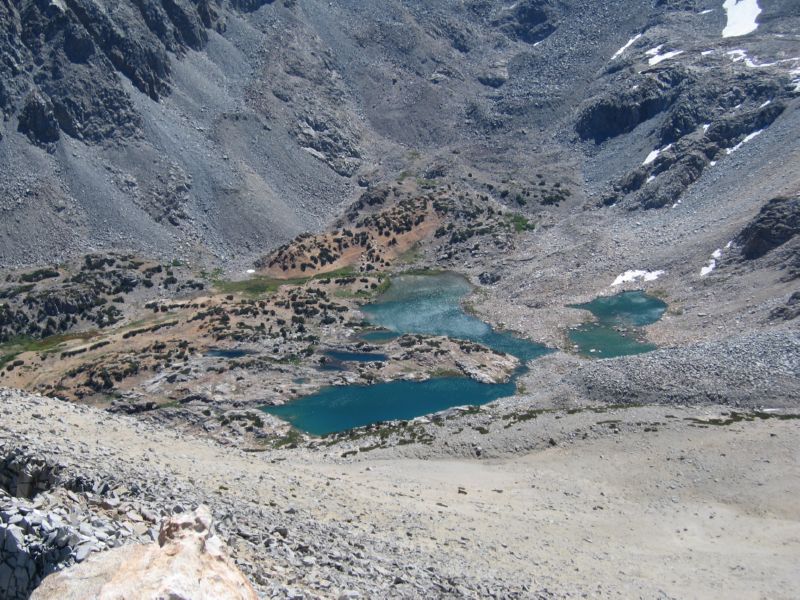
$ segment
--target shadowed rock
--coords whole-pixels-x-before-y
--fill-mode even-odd
[[[788,198],[777,197],[771,200],[764,205],[754,220],[749,223],[737,237],[736,241],[742,248],[742,255],[749,260],[759,258],[774,249],[786,243],[800,232],[800,197]]]

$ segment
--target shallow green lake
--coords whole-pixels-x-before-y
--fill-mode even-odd
[[[657,322],[666,311],[667,305],[663,301],[639,291],[630,291],[611,296],[598,298],[588,303],[570,306],[590,311],[597,320],[582,325],[569,331],[569,338],[581,354],[599,358],[607,358],[648,352],[657,348],[654,344],[648,343],[641,327]]]
[[[502,384],[483,384],[467,378],[448,377],[419,382],[399,381],[368,386],[349,386],[331,387],[279,407],[265,407],[265,411],[288,421],[299,429],[318,435],[339,431],[387,420],[408,419],[461,405],[481,405],[514,393],[515,380]],[[373,303],[362,308],[369,321],[382,329],[382,336],[411,333],[446,336],[473,341],[520,358],[524,362],[550,352],[545,346],[515,337],[507,333],[494,331],[489,325],[463,311],[460,302],[471,290],[469,282],[458,274],[444,273],[433,275],[401,276],[393,279],[390,289]]]

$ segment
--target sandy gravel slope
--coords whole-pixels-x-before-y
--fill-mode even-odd
[[[463,582],[464,597],[479,597],[496,588],[498,597],[554,597],[793,598],[800,587],[800,450],[800,420],[769,419],[699,429],[681,419],[657,431],[604,435],[529,453],[488,460],[455,458],[415,459],[385,453],[342,461],[336,448],[314,453],[305,450],[247,454],[186,435],[52,400],[10,394],[0,396],[0,445],[31,448],[89,473],[109,474],[145,487],[144,499],[163,506],[200,500],[208,503],[229,532],[250,529],[270,530],[278,523],[289,527],[292,542],[311,544],[317,563],[313,568],[301,567],[271,546],[268,552],[231,533],[235,557],[261,576],[265,594],[279,580],[324,598],[338,595],[345,586],[366,595],[418,597],[427,593],[425,580]],[[326,559],[343,551],[345,543],[361,549],[370,567],[343,575],[327,570]],[[652,408],[611,411],[602,418],[631,420],[652,418],[658,411],[685,416],[699,415],[694,409]],[[541,426],[534,421],[524,435],[542,435]],[[584,416],[563,414],[564,421]],[[395,583],[399,572],[407,583]]]

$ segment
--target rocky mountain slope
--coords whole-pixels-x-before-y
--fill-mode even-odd
[[[230,548],[234,559],[263,598],[556,598],[590,596],[751,597],[791,598],[798,584],[796,561],[800,517],[795,499],[800,487],[797,457],[798,419],[790,413],[761,413],[761,417],[730,413],[726,407],[649,407],[527,413],[501,403],[490,412],[518,416],[505,422],[482,411],[419,424],[437,438],[432,446],[419,442],[389,449],[375,449],[377,436],[310,448],[249,453],[126,416],[14,392],[0,391],[3,426],[0,430],[0,516],[13,539],[0,556],[0,591],[17,569],[35,574],[43,553],[61,551],[65,564],[107,563],[103,549],[158,537],[158,524],[201,503],[209,504],[219,536]],[[136,545],[121,553],[136,554]],[[54,523],[55,537],[46,531]]]
[[[310,598],[411,597],[784,597],[797,587],[797,427],[800,374],[800,7],[795,0],[390,0],[386,2],[291,0],[0,0],[0,387],[0,462],[0,593],[23,599],[45,577],[100,552],[156,540],[161,522],[207,503],[235,560],[261,597]],[[495,327],[547,346],[549,353],[515,374],[513,397],[316,438],[261,410],[334,386],[462,376],[482,382],[508,382],[520,361],[480,344],[436,335],[404,335],[383,343],[360,309],[386,289],[398,273],[456,270],[475,286],[461,308]],[[596,361],[570,335],[590,318],[582,302],[640,289],[667,306],[661,319],[641,331],[657,351]],[[346,365],[336,355],[372,357]]]
[[[0,256],[5,264],[59,260],[92,249],[123,248],[163,256],[228,263],[272,249],[303,230],[318,230],[365,186],[397,177],[401,173],[468,184],[487,179],[498,195],[503,181],[514,183],[506,200],[513,201],[520,189],[536,185],[535,173],[557,174],[574,193],[569,206],[669,207],[679,202],[688,188],[758,133],[765,141],[795,109],[799,62],[797,5],[789,0],[764,0],[755,32],[726,38],[727,14],[720,1],[581,0],[508,2],[323,3],[298,1],[186,1],[6,0],[0,7],[3,24],[0,105],[4,115],[0,143],[3,227],[0,231]],[[555,201],[526,206],[528,212],[555,211]],[[795,151],[792,145],[780,147],[783,158]]]

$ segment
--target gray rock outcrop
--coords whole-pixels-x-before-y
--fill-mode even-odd
[[[195,512],[178,515],[165,521],[161,527],[157,544],[141,545],[130,545],[89,557],[85,562],[48,577],[30,598],[37,600],[81,600],[86,598],[144,600],[155,598],[170,598],[176,600],[226,599],[235,600],[254,600],[257,596],[248,581],[227,556],[225,544],[213,533],[210,510],[202,505]]]
[[[735,240],[741,247],[743,257],[748,260],[757,259],[787,242],[800,233],[800,197],[790,198],[775,198],[766,203],[761,209],[758,215],[746,226]]]

